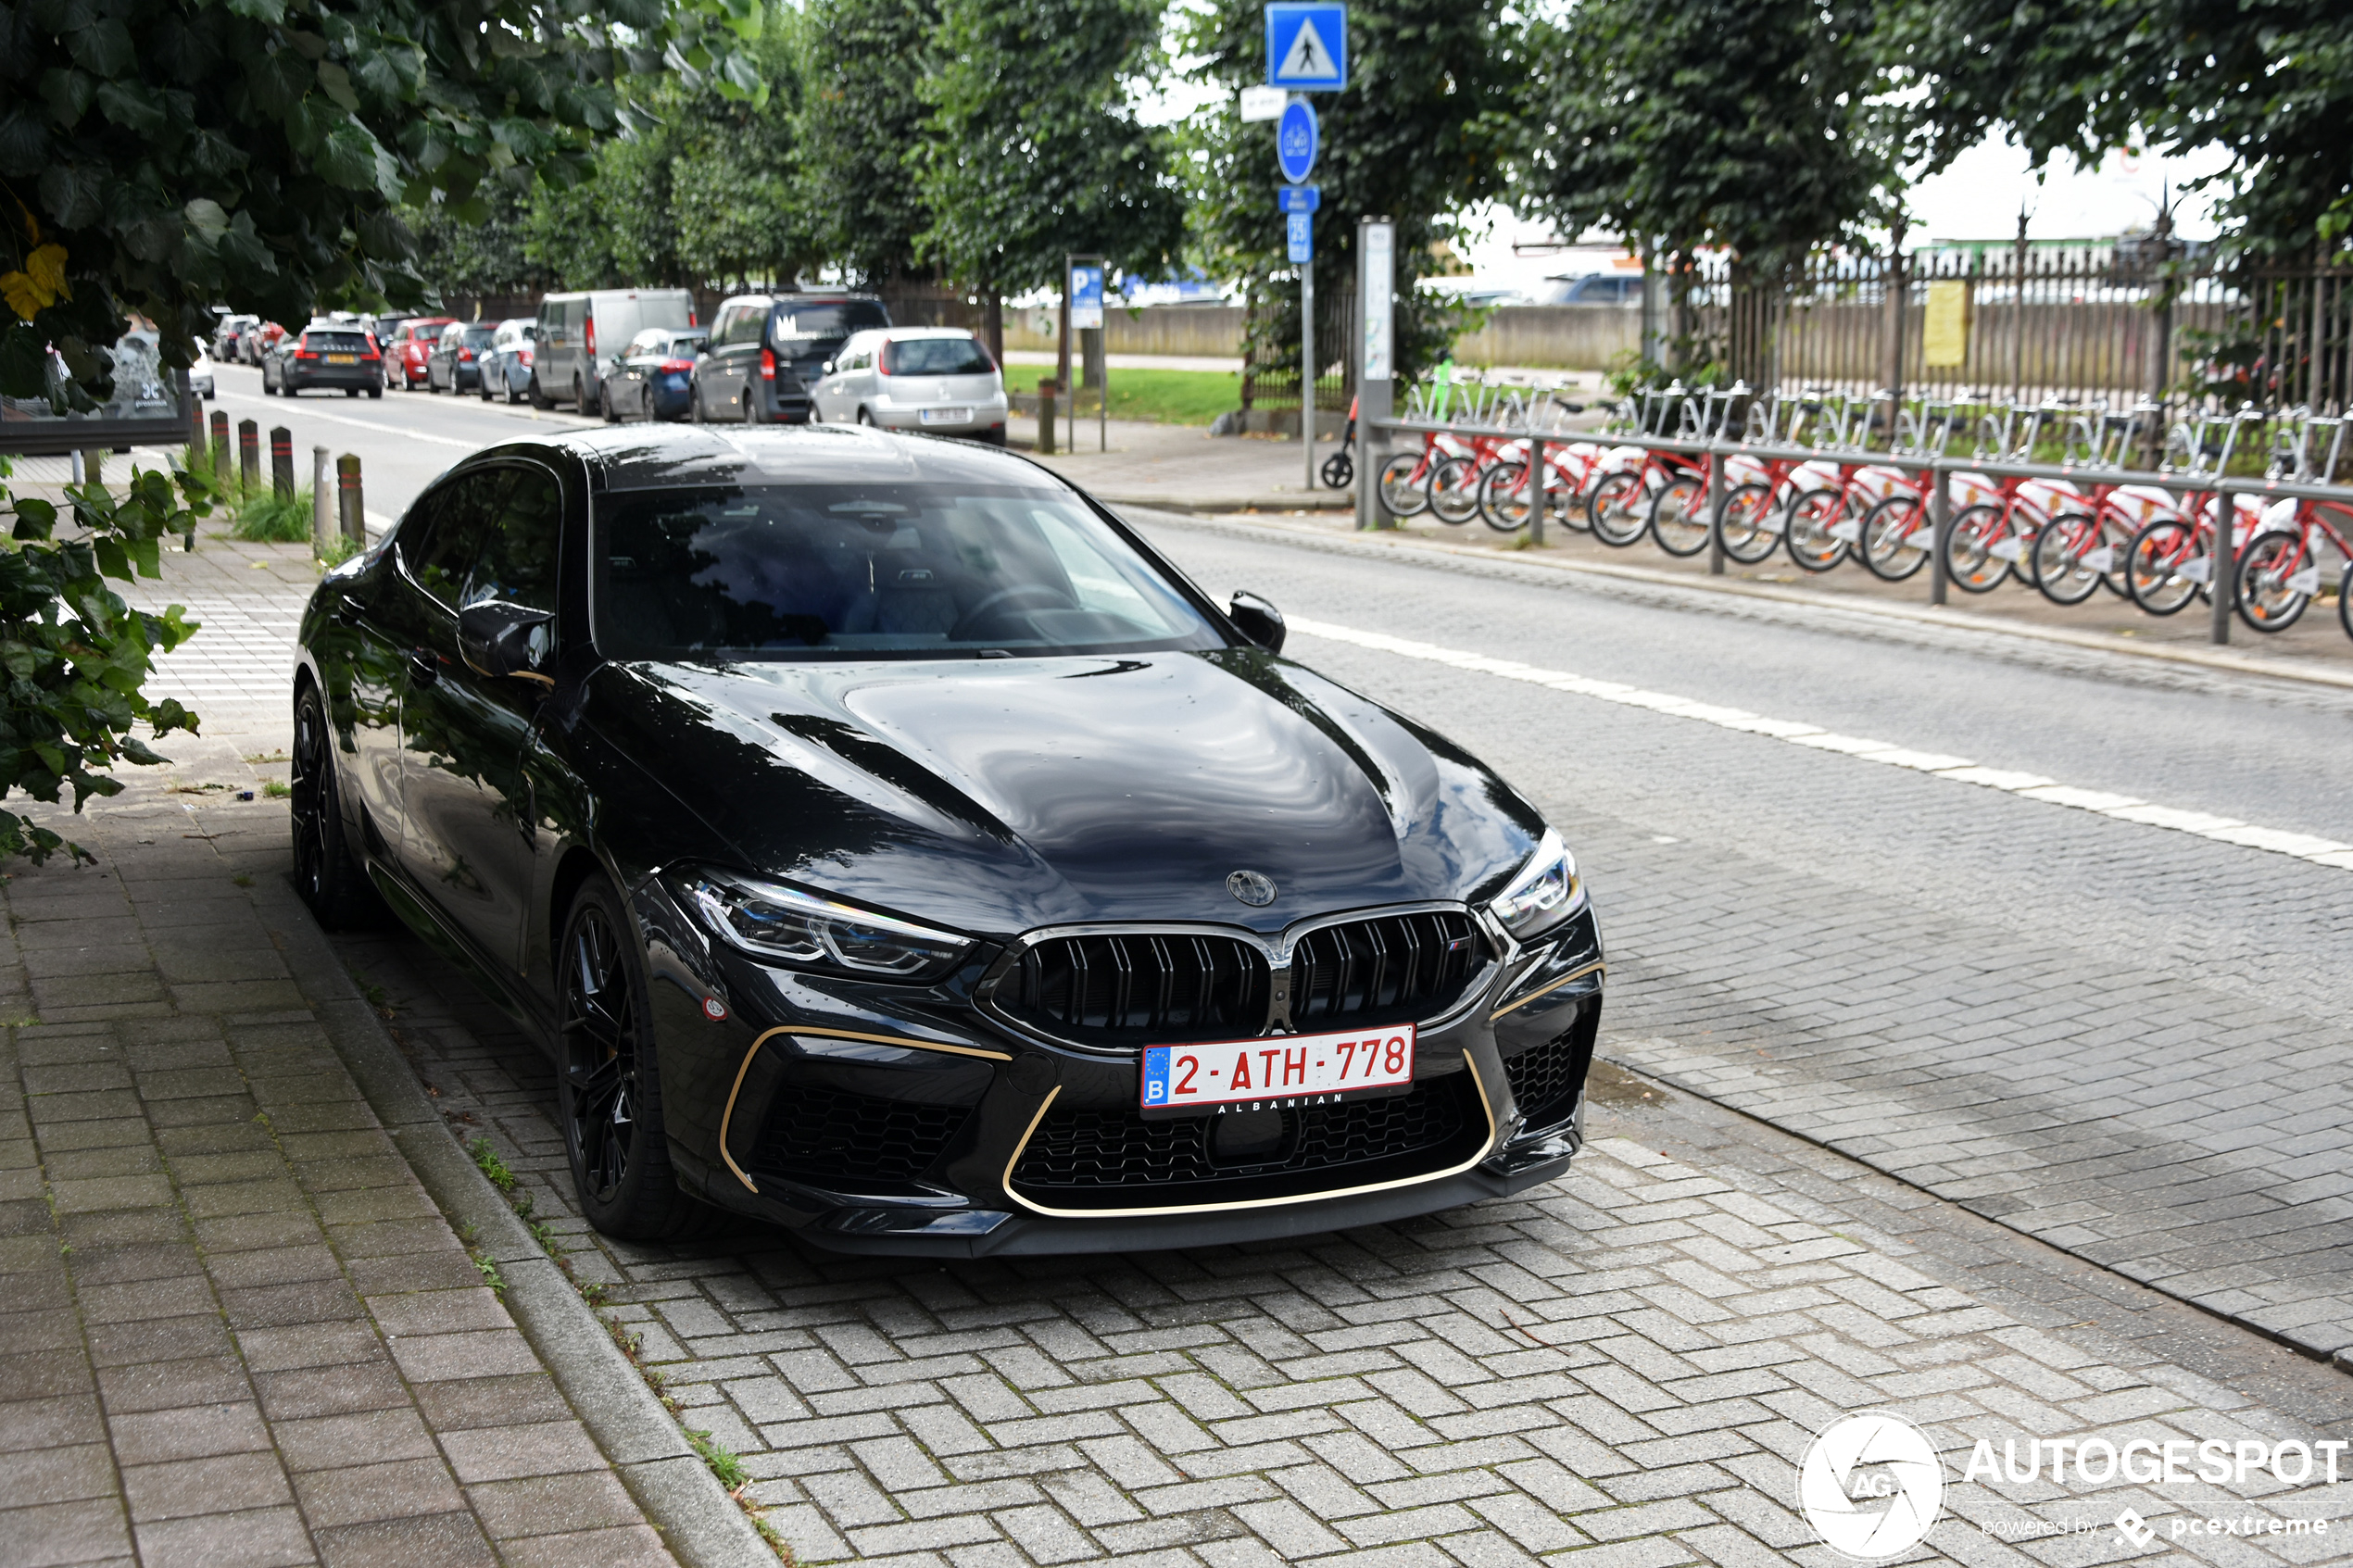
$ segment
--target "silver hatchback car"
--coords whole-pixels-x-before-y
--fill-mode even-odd
[[[892,430],[956,436],[1004,445],[1008,405],[1000,370],[975,335],[962,329],[909,327],[868,330],[851,335],[824,370],[812,393],[815,419],[825,422],[867,424]]]

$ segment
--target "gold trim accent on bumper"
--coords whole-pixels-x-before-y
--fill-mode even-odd
[[[1499,1133],[1492,1105],[1473,1060],[1466,1054],[1464,1060],[1489,1123],[1489,1136],[1469,1158],[1457,1165],[1415,1177],[1279,1198],[1197,1204],[1121,1209],[1086,1210],[1056,1209],[1034,1202],[1014,1190],[1012,1175],[1038,1126],[1059,1093],[1060,1086],[1051,1093],[1026,1131],[1005,1170],[1004,1187],[1009,1198],[1036,1213],[1057,1219],[1141,1219],[1161,1216],[1222,1212],[1308,1203],[1379,1192],[1441,1180],[1470,1170],[1492,1153]]]
[[[900,1036],[895,1036],[814,1026],[776,1026],[763,1032],[754,1039],[740,1063],[724,1107],[719,1131],[721,1157],[727,1167],[750,1192],[759,1193],[757,1185],[734,1160],[728,1147],[728,1136],[733,1112],[745,1077],[760,1048],[770,1039],[779,1035],[795,1035],[850,1040],[973,1057],[997,1061],[1012,1061],[1011,1053]]]
[[[1540,988],[1517,998],[1491,1013],[1488,1022],[1491,1023],[1516,1010],[1576,981],[1596,972],[1605,973],[1607,969],[1606,961],[1597,960],[1579,968]]]

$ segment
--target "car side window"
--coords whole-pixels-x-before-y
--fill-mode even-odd
[[[553,474],[535,467],[520,467],[507,471],[507,481],[497,496],[460,600],[461,607],[491,598],[552,613],[557,609],[560,544],[562,516],[561,491]]]
[[[422,537],[411,539],[407,522],[399,545],[402,564],[411,579],[438,603],[454,613],[462,602],[462,593],[499,511],[501,500],[517,470],[493,469],[459,477],[426,499]]]

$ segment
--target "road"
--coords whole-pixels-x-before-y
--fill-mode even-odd
[[[420,945],[387,934],[339,938],[343,960],[384,991],[411,1060],[463,1136],[489,1135],[677,1390],[692,1422],[738,1450],[802,1560],[1245,1563],[1309,1560],[1622,1564],[1828,1561],[1790,1506],[1794,1456],[1838,1411],[1884,1405],[1956,1434],[2353,1435],[2353,1384],[2322,1361],[2353,1345],[2353,980],[2334,959],[2353,935],[2353,870],[2324,846],[2353,841],[2353,693],[1815,608],[1279,534],[1237,521],[1130,516],[1214,596],[1252,587],[1293,618],[1290,654],[1427,723],[1498,765],[1577,847],[1612,947],[1594,1146],[1562,1183],[1520,1200],[1288,1248],[944,1268],[831,1260],[762,1231],[672,1249],[600,1243],[573,1216],[545,1062]],[[1953,1489],[1931,1561],[2105,1562],[2120,1507],[2163,1524],[2257,1504],[2158,1486],[2062,1490],[1982,1483]],[[354,426],[379,509],[403,501],[466,442],[532,428],[525,412],[399,396],[317,407]],[[2218,1562],[2338,1561],[2341,1543],[2209,1543],[2175,1533],[2149,1550]],[[2018,1551],[1993,1537],[2028,1517],[2108,1532]],[[2271,1487],[2265,1509],[2345,1519],[2342,1495]],[[208,579],[232,596],[245,567]]]

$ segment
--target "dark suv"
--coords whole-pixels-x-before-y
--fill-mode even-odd
[[[313,323],[298,334],[286,334],[262,359],[264,393],[292,396],[314,388],[341,390],[350,396],[382,397],[385,383],[384,362],[373,334],[366,328],[324,320]]]
[[[802,423],[812,419],[811,389],[823,375],[824,366],[852,332],[892,325],[885,307],[875,297],[841,292],[737,295],[724,301],[713,321],[707,354],[697,362],[691,393],[692,417],[698,422],[727,420]]]

